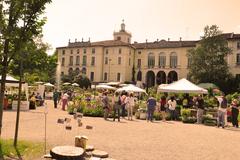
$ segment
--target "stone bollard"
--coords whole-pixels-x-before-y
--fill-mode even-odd
[[[75,147],[80,147],[84,149],[85,151],[87,144],[87,140],[89,139],[85,136],[75,136]]]
[[[87,124],[86,129],[93,129],[93,126],[88,125]]]
[[[81,127],[83,125],[81,121],[82,120],[78,118],[77,120],[78,126],[79,127]]]

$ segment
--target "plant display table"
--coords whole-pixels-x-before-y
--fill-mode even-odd
[[[29,101],[21,101],[20,106],[20,110],[25,111],[29,110]],[[15,99],[12,103],[12,110],[17,110],[18,101],[15,101]]]
[[[79,160],[83,158],[84,149],[83,151],[83,149],[79,147],[69,146],[57,146],[50,150],[50,153],[53,159],[62,160]]]

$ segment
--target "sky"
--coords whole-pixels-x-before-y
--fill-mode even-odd
[[[198,40],[203,32],[203,28],[207,25],[217,24],[221,30],[226,33],[240,33],[240,14],[239,10],[240,4],[240,0],[52,0],[52,3],[46,6],[45,16],[47,17],[47,21],[43,29],[43,41],[49,43],[52,49],[48,51],[49,55],[53,53],[56,47],[68,46],[69,38],[72,43],[76,39],[79,41],[83,40],[86,41],[90,38],[91,42],[96,41],[109,40],[113,40],[113,32],[119,30],[123,19],[125,23],[127,31],[131,32],[132,36],[132,41],[143,42],[147,39],[149,42],[163,39],[178,40],[181,36],[183,40]]]

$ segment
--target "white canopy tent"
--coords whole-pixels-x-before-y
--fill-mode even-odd
[[[77,87],[79,87],[79,84],[75,83],[73,83],[72,86]]]
[[[116,90],[116,92],[122,92],[123,91],[130,92],[145,93],[147,92],[145,90],[138,87],[134,85],[130,84],[128,85],[123,87]]]
[[[166,86],[161,86],[161,84],[158,88],[158,92],[166,92],[183,93],[196,93],[207,94],[208,92],[207,90],[196,85],[184,78],[182,79],[181,79]]]
[[[45,83],[44,86],[53,87],[54,87],[54,85],[50,83]]]
[[[97,84],[96,89],[103,89],[116,90],[116,88],[114,87],[102,84],[99,85],[98,86]]]

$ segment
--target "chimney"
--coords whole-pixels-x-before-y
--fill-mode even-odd
[[[82,41],[83,43],[83,39],[82,37]]]
[[[234,32],[231,33],[231,38],[235,37],[234,36]]]
[[[139,42],[135,41],[134,40],[134,44],[137,44]]]
[[[170,38],[168,38],[168,41],[170,41]]]
[[[77,38],[75,38],[75,42],[77,42]]]
[[[69,44],[70,42],[70,38],[68,42]]]
[[[88,41],[90,42],[90,36]]]
[[[157,42],[159,42],[159,39],[157,39]]]
[[[182,37],[180,37],[180,41],[182,41]]]
[[[148,42],[147,38],[146,40],[146,44]]]

